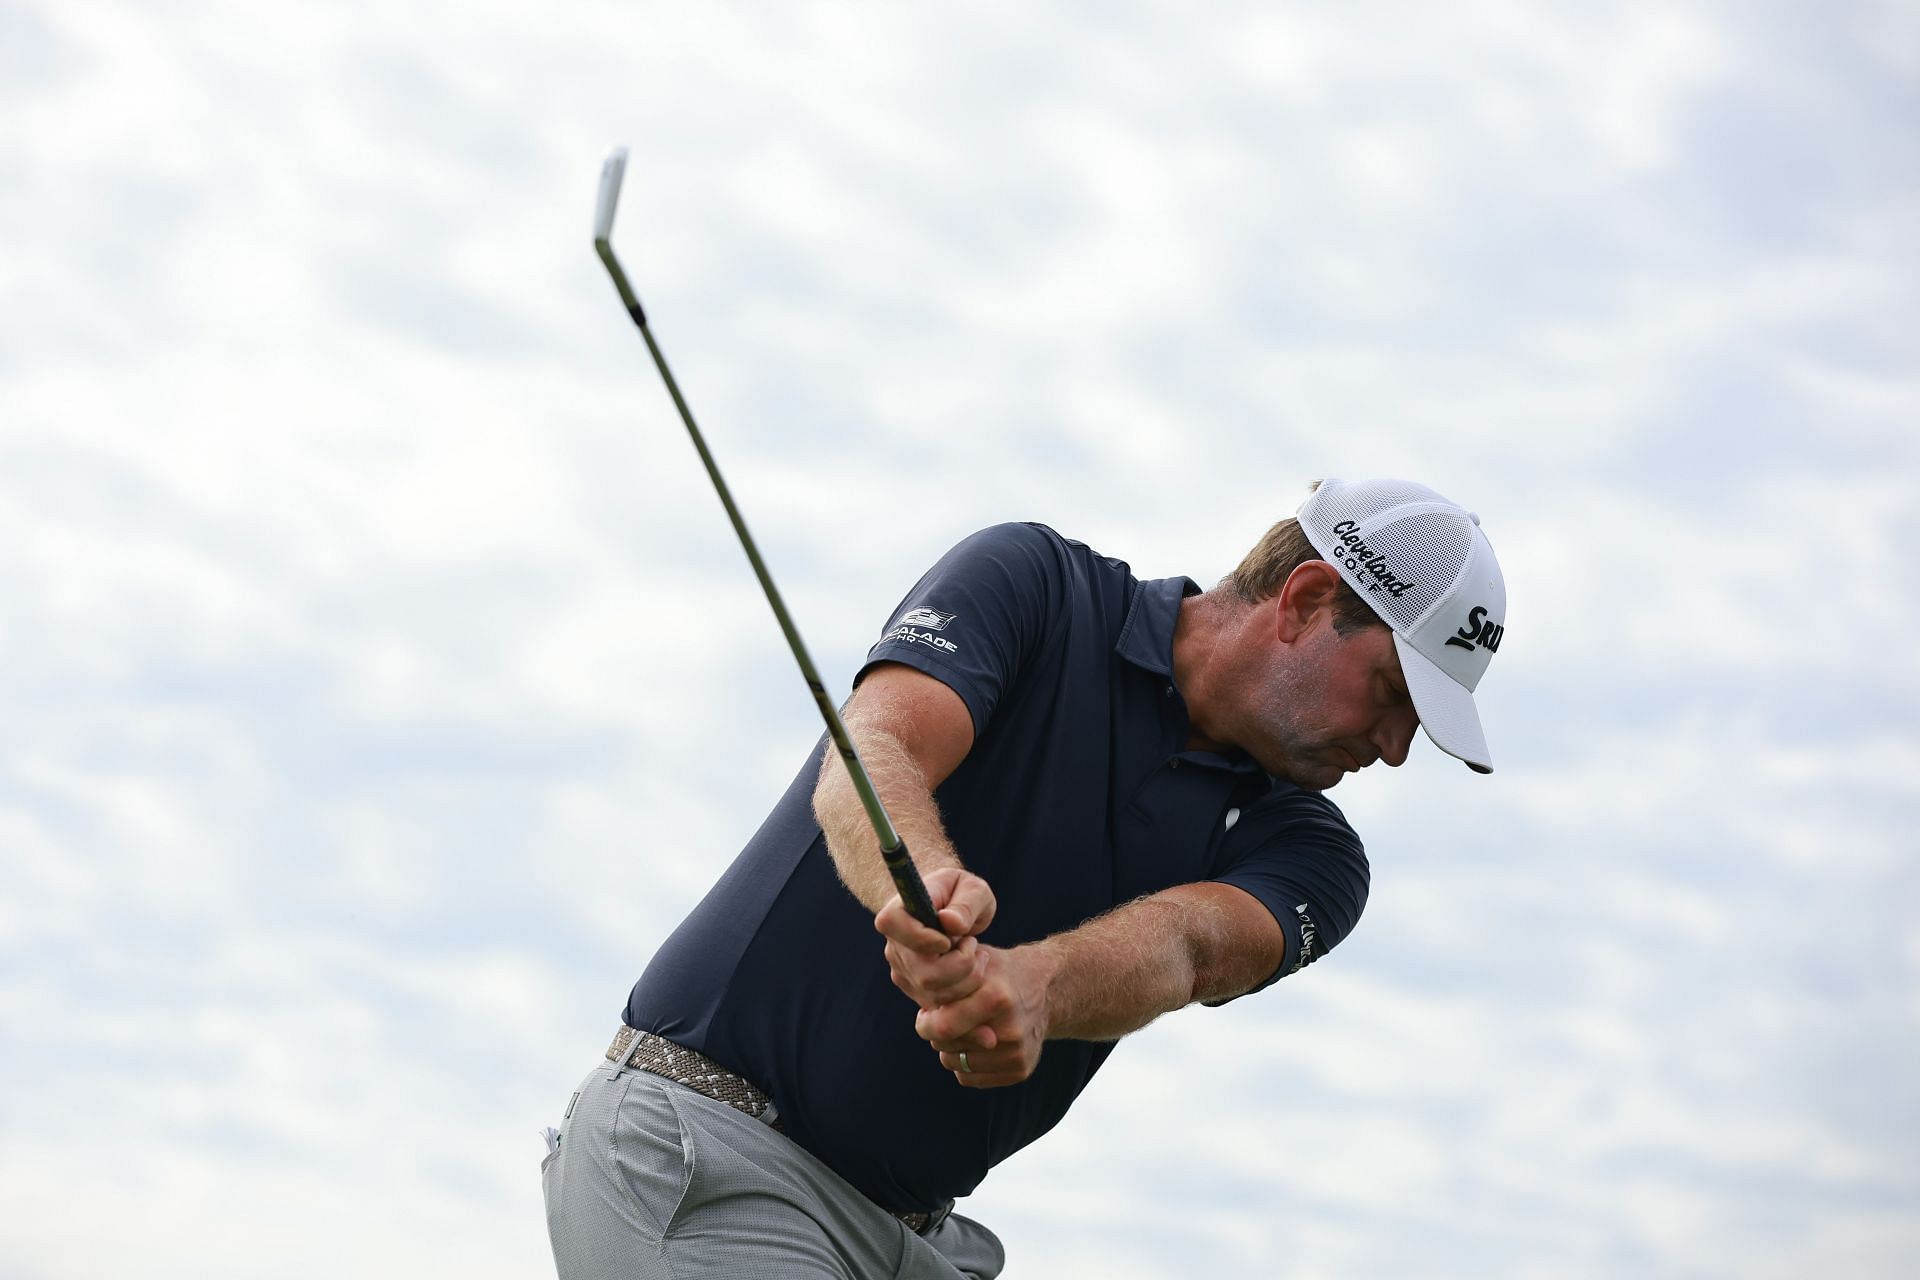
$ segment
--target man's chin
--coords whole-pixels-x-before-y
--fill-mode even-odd
[[[1348,775],[1348,770],[1336,765],[1321,763],[1291,765],[1279,775],[1301,788],[1310,791],[1323,792],[1336,786]]]

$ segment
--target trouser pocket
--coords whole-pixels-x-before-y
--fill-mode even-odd
[[[613,1120],[610,1151],[612,1172],[625,1185],[630,1201],[648,1215],[655,1233],[666,1234],[682,1208],[694,1175],[695,1153],[693,1140],[670,1096],[676,1086],[636,1069],[628,1073]]]

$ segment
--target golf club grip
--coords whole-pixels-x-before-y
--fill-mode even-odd
[[[915,920],[939,932],[944,932],[923,881],[909,853],[905,842],[903,838],[892,850],[882,848],[881,852],[903,904]]]

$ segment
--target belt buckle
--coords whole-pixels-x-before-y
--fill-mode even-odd
[[[956,1203],[950,1199],[933,1211],[906,1212],[895,1214],[917,1234],[924,1237],[940,1226],[950,1215]],[[916,1227],[912,1221],[918,1218],[924,1218],[925,1222]]]

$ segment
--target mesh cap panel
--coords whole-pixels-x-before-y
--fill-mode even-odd
[[[1471,543],[1471,524],[1456,513],[1417,511],[1390,519],[1362,538],[1362,547],[1372,559],[1361,561],[1352,581],[1364,599],[1397,629],[1404,632],[1413,629],[1455,585]],[[1404,588],[1386,581],[1381,574],[1392,574]],[[1350,548],[1340,567],[1347,568],[1346,560],[1358,560]]]

